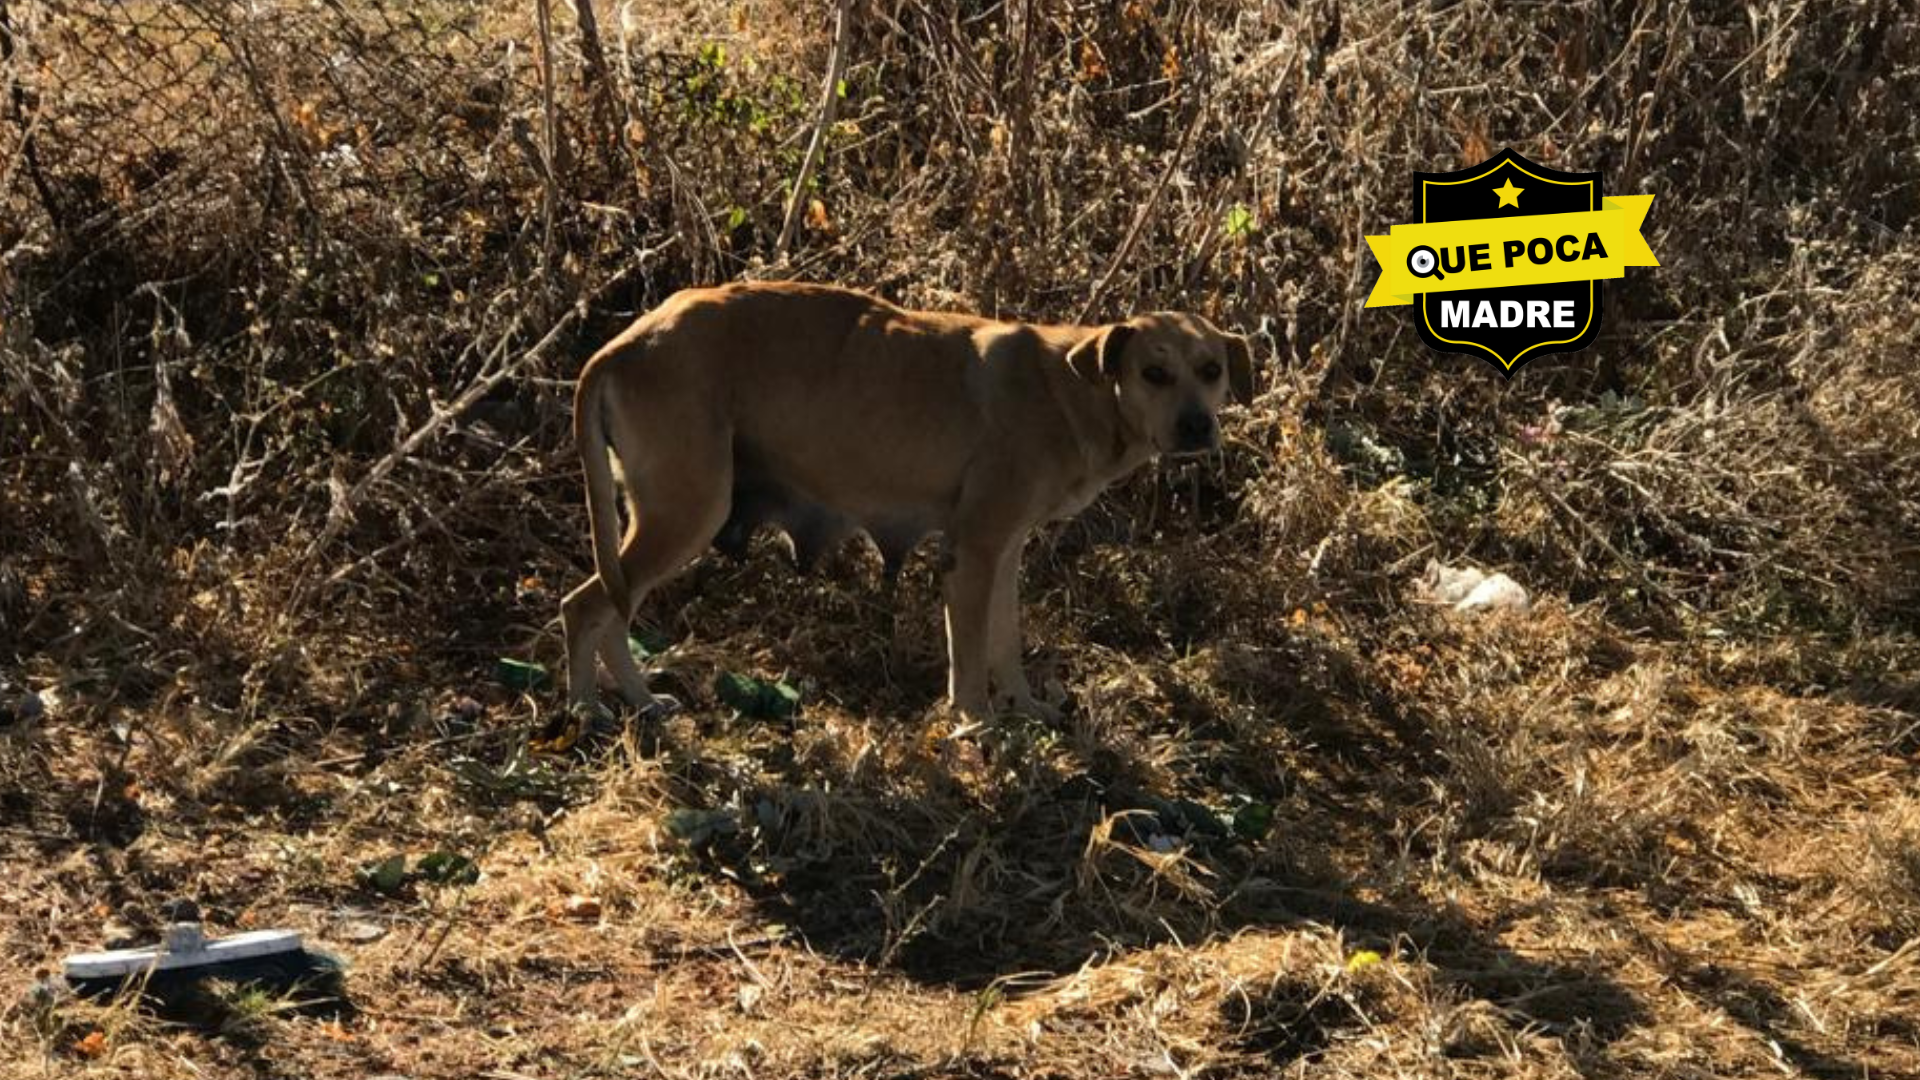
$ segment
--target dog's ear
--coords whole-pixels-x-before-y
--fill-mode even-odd
[[[1067,355],[1068,362],[1083,377],[1093,382],[1101,379],[1116,380],[1121,376],[1121,362],[1124,349],[1134,332],[1133,328],[1125,323],[1117,323],[1097,330],[1075,345]]]
[[[1243,335],[1225,334],[1228,357],[1228,370],[1230,387],[1235,400],[1242,404],[1250,404],[1255,393],[1254,374],[1249,340]]]

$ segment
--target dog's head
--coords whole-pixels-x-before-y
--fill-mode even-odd
[[[1151,443],[1155,452],[1176,455],[1204,453],[1219,448],[1218,410],[1230,399],[1245,404],[1253,397],[1253,373],[1249,346],[1245,337],[1224,333],[1199,316],[1161,311],[1097,329],[1068,353],[1069,360],[1085,377],[1102,379],[1113,386],[1121,416],[1130,430]]]

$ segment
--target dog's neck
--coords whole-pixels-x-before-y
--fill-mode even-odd
[[[1087,480],[1102,488],[1135,470],[1155,456],[1155,449],[1149,434],[1136,428],[1120,409],[1116,385],[1104,375],[1083,373],[1065,360],[1063,352],[1057,377],[1046,380],[1074,441],[1081,448]]]

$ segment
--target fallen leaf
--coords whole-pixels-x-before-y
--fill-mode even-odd
[[[96,1029],[78,1041],[73,1048],[74,1052],[80,1056],[89,1059],[97,1059],[105,1054],[107,1047],[107,1037],[103,1031]]]

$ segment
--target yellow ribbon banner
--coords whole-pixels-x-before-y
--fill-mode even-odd
[[[1660,265],[1640,231],[1654,195],[1604,197],[1600,211],[1534,215],[1394,225],[1389,235],[1365,237],[1384,272],[1365,306],[1374,307],[1410,304],[1421,294],[1624,277],[1625,267]]]

